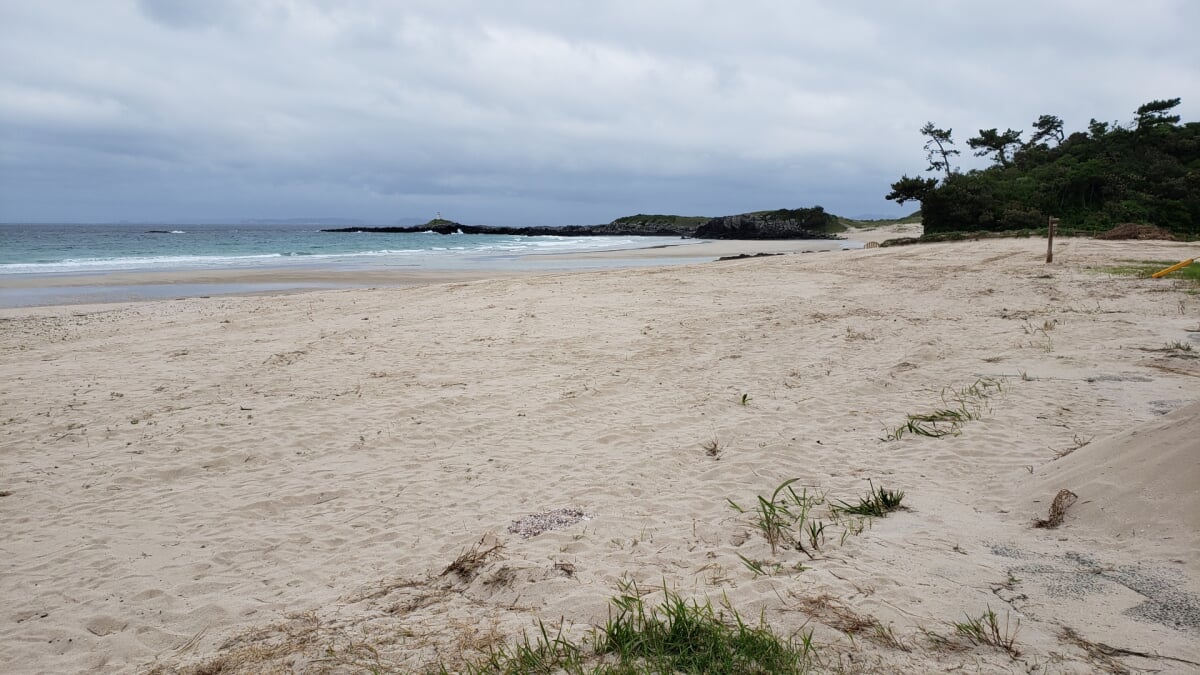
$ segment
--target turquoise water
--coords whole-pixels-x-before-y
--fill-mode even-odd
[[[265,281],[258,276],[217,283],[189,283],[148,276],[144,282],[129,284],[105,275],[181,271],[289,271],[291,279],[303,278],[306,271],[521,271],[679,263],[661,259],[571,261],[539,254],[643,248],[687,243],[677,238],[622,237],[532,237],[422,233],[405,234],[320,232],[320,226],[306,225],[0,224],[0,308],[109,302],[346,287],[360,284],[313,280]]]
[[[674,238],[615,237],[528,237],[485,235],[441,235],[433,233],[398,234],[321,232],[318,225],[264,225],[0,224],[0,284],[7,275],[72,275],[115,272],[303,268],[342,269],[462,269],[494,267],[530,255],[648,247],[681,242]]]
[[[681,257],[564,258],[542,254],[621,250],[684,245],[700,241],[666,237],[538,237],[421,233],[405,234],[321,232],[316,225],[287,225],[0,224],[0,307],[22,307],[349,287],[369,282],[319,280],[318,271],[492,271],[511,272],[678,264],[690,261]],[[106,274],[200,271],[247,272],[246,276],[222,275],[232,281],[195,283],[150,275],[135,283]],[[812,242],[815,250],[856,247],[859,242]],[[290,280],[266,280],[249,272],[286,270]]]

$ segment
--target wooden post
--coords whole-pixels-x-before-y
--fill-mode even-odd
[[[1056,226],[1059,222],[1059,219],[1054,217],[1048,217],[1048,247],[1046,259],[1046,263],[1048,264],[1053,262],[1053,244]]]

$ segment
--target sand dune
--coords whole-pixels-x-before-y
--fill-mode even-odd
[[[1200,297],[1177,283],[1100,273],[1115,261],[1188,258],[1185,244],[1065,240],[1048,267],[1041,240],[1002,240],[782,256],[675,267],[548,275],[427,286],[0,312],[0,542],[0,659],[11,672],[123,672],[224,662],[249,672],[351,670],[366,663],[411,672],[547,624],[578,636],[605,619],[620,582],[720,600],[790,636],[813,630],[824,667],[855,671],[1092,672],[1123,667],[1190,673],[1200,666],[1200,557],[1197,552],[1198,358],[1169,344],[1196,344]],[[792,549],[775,551],[727,500],[748,504],[792,477],[812,494],[853,501],[873,484],[905,491],[904,510],[860,524],[832,519],[814,560]],[[1021,624],[1015,655],[958,639],[951,623],[990,609]],[[975,413],[942,439],[894,433],[909,417],[941,408],[963,400]],[[570,507],[587,515],[579,523],[526,538],[508,530],[520,517]],[[1080,496],[1056,530],[1031,527],[1062,487]],[[476,544],[491,552],[467,575],[446,568]],[[891,630],[892,644],[845,622],[848,615]],[[742,560],[760,560],[768,574],[756,576]]]

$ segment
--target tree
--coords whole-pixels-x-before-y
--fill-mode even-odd
[[[923,148],[927,151],[927,157],[930,164],[926,171],[945,171],[947,178],[954,172],[950,160],[952,156],[959,155],[959,151],[949,147],[955,144],[951,137],[952,129],[941,129],[934,127],[933,122],[927,122],[919,132],[928,138]]]
[[[1021,146],[1018,132],[987,129],[968,141],[972,149],[996,159],[990,168],[963,173],[949,167],[954,152],[949,133],[929,123],[922,130],[931,170],[940,172],[934,179],[904,176],[892,184],[887,199],[897,202],[920,201],[925,234],[979,230],[986,231],[1027,230],[1043,227],[1049,214],[1059,219],[1065,228],[1099,231],[1127,221],[1154,224],[1181,236],[1200,237],[1200,122],[1180,122],[1177,113],[1178,98],[1150,102],[1138,108],[1135,120],[1127,123],[1091,120],[1084,130],[1066,134],[1060,119],[1044,114],[1034,123],[1029,142]]]
[[[937,187],[938,180],[934,178],[925,179],[909,177],[905,174],[901,179],[891,185],[892,191],[885,198],[889,200],[893,200],[902,205],[907,201],[914,201],[923,202],[928,194]]]
[[[1174,125],[1180,121],[1180,116],[1166,114],[1181,103],[1180,97],[1166,100],[1155,100],[1141,106],[1136,110],[1137,118],[1136,122],[1138,131],[1164,125]]]
[[[1042,115],[1033,123],[1034,133],[1028,144],[1031,146],[1041,144],[1046,140],[1051,138],[1056,141],[1056,145],[1062,143],[1065,138],[1064,131],[1064,124],[1062,120],[1056,116],[1052,115]]]
[[[1005,167],[1009,166],[1008,147],[1020,147],[1020,132],[1010,129],[1002,133],[995,128],[985,130],[981,129],[978,137],[968,139],[967,144],[976,151],[975,156],[982,156],[995,155],[995,159],[1000,165]]]

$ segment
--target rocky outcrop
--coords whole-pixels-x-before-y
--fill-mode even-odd
[[[755,240],[762,239],[834,239],[839,238],[829,232],[837,226],[837,217],[825,212],[822,207],[760,212],[714,218],[698,228],[693,235],[698,238]]]
[[[326,232],[351,232],[469,234],[481,234],[527,236],[645,236],[725,239],[838,239],[830,231],[837,226],[837,218],[819,206],[806,209],[767,211],[708,219],[701,217],[650,215],[641,215],[624,217],[602,225],[574,225],[555,227],[515,227],[468,225],[438,218],[423,225],[388,227],[351,227],[322,230]]]
[[[444,235],[453,234],[478,234],[528,236],[690,236],[690,233],[666,228],[656,229],[620,226],[614,223],[605,225],[583,226],[575,225],[550,227],[542,226],[520,227],[465,225],[451,221],[432,221],[424,225],[416,226],[375,227],[355,227],[326,229],[322,232],[421,233],[431,232]]]

